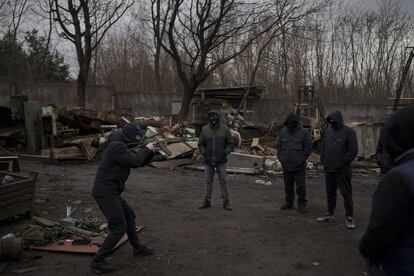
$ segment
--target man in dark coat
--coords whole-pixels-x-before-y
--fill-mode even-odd
[[[226,171],[227,167],[227,155],[233,151],[234,145],[232,135],[229,128],[220,122],[220,116],[218,111],[213,110],[209,112],[208,117],[209,123],[203,127],[199,139],[198,146],[201,153],[204,157],[205,169],[204,181],[205,187],[205,197],[203,202],[199,209],[203,209],[211,207],[212,186],[215,170],[218,172],[221,189],[221,195],[223,202],[223,208],[230,211],[232,210],[232,206],[230,204],[228,192]]]
[[[327,130],[322,140],[320,159],[324,166],[325,173],[327,200],[327,211],[326,215],[317,219],[319,222],[335,220],[333,216],[335,211],[337,195],[338,186],[344,199],[344,204],[346,215],[346,225],[348,229],[354,229],[353,210],[352,188],[351,181],[352,177],[351,162],[356,158],[358,151],[358,145],[355,131],[344,124],[342,115],[340,111],[335,111],[327,117],[327,121],[330,126]]]
[[[140,243],[136,230],[135,217],[135,213],[121,195],[123,191],[130,172],[130,168],[136,168],[141,167],[148,163],[153,155],[154,145],[150,143],[143,147],[130,151],[129,146],[137,143],[139,138],[144,134],[143,130],[139,127],[133,124],[126,124],[123,128],[111,134],[108,140],[108,144],[101,161],[96,176],[95,182],[92,191],[92,195],[95,199],[100,209],[108,221],[108,234],[103,244],[95,255],[91,264],[91,270],[96,273],[103,273],[110,272],[114,270],[113,266],[106,260],[112,253],[115,246],[126,232],[129,240],[133,248],[133,255],[151,255],[153,250]]]
[[[385,275],[405,276],[414,275],[414,107],[408,107],[395,113],[383,127],[380,139],[385,150],[393,160],[392,168],[382,177],[373,195],[372,208],[368,227],[360,242],[359,250],[368,261],[370,276]]]
[[[294,113],[290,113],[284,123],[285,127],[280,134],[277,143],[277,156],[283,168],[285,191],[285,204],[280,208],[283,210],[292,209],[295,196],[294,186],[296,182],[296,192],[298,196],[298,210],[302,213],[306,213],[306,203],[307,205],[305,179],[306,173],[306,162],[312,150],[312,141],[310,132],[304,129],[301,124],[298,117]]]

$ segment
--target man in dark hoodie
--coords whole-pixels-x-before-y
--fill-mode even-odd
[[[153,250],[140,243],[137,233],[136,234],[135,214],[121,194],[124,190],[126,181],[130,172],[130,168],[136,168],[141,167],[148,163],[153,156],[154,146],[152,143],[138,149],[130,150],[129,147],[136,146],[139,138],[143,136],[144,132],[141,128],[133,124],[126,124],[123,128],[113,133],[109,136],[107,148],[104,153],[97,172],[95,182],[92,191],[92,195],[95,199],[100,209],[108,221],[108,234],[103,244],[94,257],[90,267],[92,271],[99,274],[113,271],[114,267],[106,260],[112,253],[115,246],[125,233],[127,233],[129,241],[133,248],[133,255],[139,256],[152,254]]]
[[[306,197],[306,188],[305,184],[306,168],[306,162],[312,150],[312,141],[310,132],[304,129],[301,124],[298,117],[294,113],[290,113],[284,123],[285,127],[280,134],[276,145],[278,158],[283,168],[285,191],[285,204],[280,208],[283,210],[292,209],[295,196],[294,186],[296,182],[296,192],[298,196],[298,211],[305,214],[307,210],[306,207],[307,202]]]
[[[203,127],[199,139],[198,146],[200,151],[204,157],[205,169],[204,181],[205,187],[205,197],[203,202],[199,209],[203,209],[211,207],[212,186],[215,170],[218,172],[221,189],[221,195],[223,202],[223,208],[230,211],[232,210],[232,206],[230,204],[228,192],[226,171],[227,167],[227,155],[233,151],[234,145],[232,135],[229,128],[220,122],[220,116],[218,111],[213,110],[209,112],[208,117],[209,123]]]
[[[338,186],[344,199],[344,204],[346,215],[345,223],[348,229],[354,229],[353,210],[352,188],[351,181],[352,177],[351,162],[356,158],[358,151],[358,145],[355,131],[344,124],[342,115],[340,111],[335,111],[327,117],[327,121],[330,126],[324,135],[321,145],[321,153],[320,157],[325,169],[325,173],[327,200],[327,212],[325,216],[317,218],[318,222],[330,222],[335,220],[333,215],[336,207],[337,191]]]
[[[397,111],[387,122],[382,129],[380,139],[385,150],[393,160],[392,168],[382,177],[373,195],[372,208],[368,227],[360,242],[359,250],[368,261],[370,275],[392,275],[405,276],[414,275],[414,106]]]

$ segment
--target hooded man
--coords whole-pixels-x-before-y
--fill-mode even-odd
[[[204,157],[205,169],[204,177],[205,191],[205,197],[203,202],[199,209],[203,209],[211,207],[212,187],[215,170],[217,170],[221,189],[221,195],[223,202],[223,208],[230,211],[232,210],[229,199],[227,183],[227,177],[226,173],[227,165],[227,155],[233,151],[234,145],[232,135],[229,128],[221,123],[218,111],[213,110],[208,113],[208,124],[203,127],[199,139],[198,146],[201,153]]]
[[[351,181],[352,177],[351,162],[356,158],[358,151],[358,145],[355,131],[344,124],[342,115],[340,111],[335,111],[329,115],[326,119],[330,127],[326,131],[321,144],[321,153],[320,158],[325,170],[325,175],[327,199],[327,211],[326,215],[317,219],[318,222],[331,222],[335,220],[334,213],[336,206],[337,192],[337,188],[339,188],[344,199],[344,204],[346,215],[345,221],[347,229],[355,229],[355,224],[353,218],[353,209],[352,188]]]
[[[392,168],[382,177],[373,195],[372,208],[368,227],[361,240],[359,248],[360,252],[368,261],[370,275],[414,275],[414,106],[406,108],[394,113],[382,129],[380,139],[385,150],[393,160]]]
[[[112,253],[115,246],[125,233],[127,233],[129,241],[133,248],[133,255],[140,256],[153,254],[153,250],[140,243],[136,230],[135,217],[135,213],[121,195],[125,187],[125,183],[128,178],[130,172],[130,168],[136,168],[144,166],[150,161],[153,155],[154,147],[152,143],[138,149],[130,150],[129,147],[135,146],[145,132],[138,126],[128,123],[121,129],[113,133],[109,136],[108,143],[99,166],[92,191],[92,195],[95,199],[98,205],[108,222],[108,234],[103,244],[95,255],[91,264],[91,271],[99,274],[113,271],[114,267],[109,263],[106,260]]]
[[[298,211],[305,214],[307,210],[306,207],[307,202],[306,197],[306,188],[305,184],[306,168],[306,162],[312,150],[312,141],[310,132],[303,128],[296,114],[290,113],[284,123],[285,127],[280,134],[276,145],[278,158],[283,168],[285,191],[285,204],[280,208],[283,210],[292,209],[295,196],[294,188],[296,182],[296,191],[298,198]]]

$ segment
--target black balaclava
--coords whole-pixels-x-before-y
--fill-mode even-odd
[[[328,122],[333,129],[338,129],[339,125],[337,120],[333,118],[329,118]]]
[[[290,121],[286,123],[287,128],[291,129],[295,129],[297,127],[298,123],[297,121]]]
[[[210,113],[208,116],[209,122],[210,122],[212,126],[216,126],[218,124],[219,120],[218,114],[214,113]]]
[[[293,130],[297,128],[299,124],[299,120],[298,116],[294,113],[289,113],[284,123],[286,127],[290,130]]]
[[[122,128],[122,133],[125,139],[127,144],[132,144],[136,143],[141,139],[145,132],[140,126],[130,123],[126,123]]]

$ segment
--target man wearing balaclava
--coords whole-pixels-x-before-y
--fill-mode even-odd
[[[288,115],[284,124],[285,128],[281,131],[276,145],[278,158],[283,168],[285,191],[285,202],[281,207],[282,210],[292,209],[293,207],[295,196],[295,182],[296,184],[296,191],[298,198],[298,211],[305,214],[307,210],[306,189],[305,181],[306,171],[306,162],[312,150],[312,141],[310,132],[303,128],[296,114],[292,113]]]
[[[143,147],[131,150],[129,148],[137,145],[137,143],[144,134],[144,130],[130,122],[121,129],[111,134],[108,139],[108,144],[105,150],[97,172],[94,185],[92,191],[92,195],[95,199],[98,205],[108,222],[108,234],[103,244],[95,255],[91,264],[91,271],[98,274],[110,272],[115,270],[111,263],[107,262],[107,258],[112,254],[114,248],[126,232],[129,241],[133,248],[133,255],[138,256],[151,255],[153,250],[141,244],[136,232],[135,213],[121,195],[124,190],[126,182],[130,172],[130,168],[136,168],[144,166],[150,161],[153,155],[154,145],[150,143]]]
[[[393,114],[383,127],[380,138],[385,150],[390,157],[393,163],[377,185],[372,200],[372,209],[367,229],[360,242],[359,248],[360,252],[367,260],[369,275],[414,275],[414,126],[414,107],[407,107]]]
[[[337,189],[339,189],[344,199],[345,215],[345,224],[348,229],[354,229],[355,225],[353,217],[353,209],[352,188],[351,181],[352,177],[351,162],[356,158],[358,151],[358,145],[355,131],[344,124],[342,115],[340,111],[335,111],[329,115],[326,119],[330,127],[326,131],[322,139],[320,159],[324,166],[325,172],[326,191],[327,197],[327,210],[326,215],[318,218],[318,222],[331,222],[335,220],[334,215],[337,197]]]
[[[224,209],[229,211],[233,210],[229,200],[226,170],[227,168],[227,155],[233,151],[234,145],[232,135],[229,128],[220,122],[220,116],[218,111],[213,110],[208,113],[208,123],[203,127],[199,138],[198,147],[204,158],[204,167],[205,169],[204,176],[205,196],[202,205],[199,206],[199,209],[211,208],[212,188],[215,171],[216,170],[218,174],[221,190],[221,195]]]

